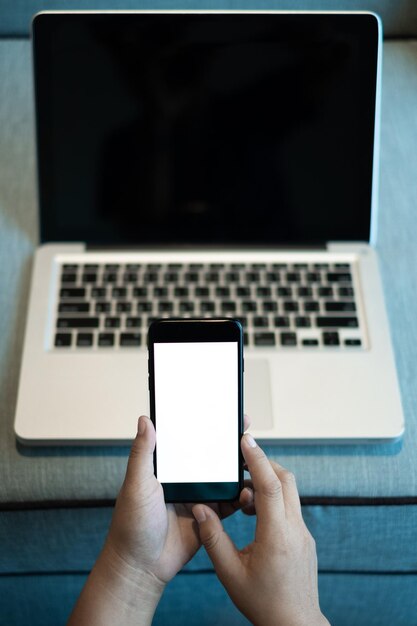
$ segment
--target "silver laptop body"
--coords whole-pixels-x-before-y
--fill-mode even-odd
[[[160,317],[225,316],[242,319],[245,333],[245,410],[251,417],[253,435],[263,443],[361,443],[396,440],[405,429],[376,253],[380,79],[382,40],[380,20],[373,14],[262,12],[224,13],[70,13],[39,13],[33,27],[42,244],[35,255],[15,423],[17,440],[30,445],[63,444],[127,444],[135,434],[135,417],[148,411],[146,331],[150,320]],[[345,155],[344,137],[345,117],[330,114],[322,146],[315,141],[313,115],[326,120],[344,91],[332,90],[340,71],[352,72],[359,60],[373,78],[374,90],[368,97],[368,112],[358,118],[370,134],[367,174],[349,181],[334,196],[334,225],[319,208],[339,185],[337,177],[342,165],[354,175],[356,159]],[[80,141],[107,127],[106,113],[124,80],[129,86],[122,120],[115,131],[100,135],[100,156],[88,141]],[[78,57],[96,65],[98,78],[89,92],[88,70],[79,75]],[[360,221],[360,237],[321,240],[320,231],[352,233]],[[71,110],[61,114],[62,90],[78,91],[82,96],[69,97]],[[327,159],[326,137],[341,148]],[[350,194],[357,195],[366,209],[356,214]],[[142,216],[135,207],[151,204],[150,216]],[[101,174],[87,190],[90,170]],[[271,76],[277,75],[280,90],[271,91]],[[348,111],[363,105],[352,98]],[[171,64],[155,66],[155,57]],[[322,169],[314,170],[314,161],[322,160]],[[276,177],[269,169],[276,158]],[[236,229],[241,241],[232,240]]]

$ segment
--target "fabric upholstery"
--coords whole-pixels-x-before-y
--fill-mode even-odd
[[[402,443],[366,446],[268,447],[267,452],[296,474],[301,495],[314,497],[364,497],[373,498],[417,496],[417,385],[417,345],[416,336],[417,274],[411,270],[417,266],[417,247],[414,240],[417,191],[415,176],[417,169],[417,41],[385,42],[384,49],[381,148],[380,207],[378,222],[378,250],[406,421],[406,432]],[[36,190],[35,186],[33,112],[29,41],[0,40],[0,368],[0,506],[13,503],[82,501],[89,505],[97,501],[114,499],[123,478],[128,452],[127,448],[48,448],[32,449],[16,446],[13,425],[32,256],[37,240]]]
[[[13,0],[13,2],[4,1],[0,6],[0,36],[27,36],[30,29],[31,18],[37,12],[44,10],[118,10],[138,10],[142,9],[155,10],[203,9],[212,10],[360,10],[374,11],[380,15],[385,25],[385,32],[387,36],[417,36],[417,6],[414,0],[207,0],[203,3],[198,0],[183,0],[179,2],[172,0],[126,0],[122,1],[102,0],[79,0],[76,4],[71,0]]]

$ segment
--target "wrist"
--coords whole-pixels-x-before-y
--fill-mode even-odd
[[[134,567],[120,556],[110,542],[106,541],[99,558],[94,568],[96,577],[109,594],[113,600],[126,615],[130,614],[142,617],[141,623],[151,622],[158,603],[166,585],[152,573],[138,567]]]

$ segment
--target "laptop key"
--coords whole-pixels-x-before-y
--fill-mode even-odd
[[[116,307],[116,312],[119,313],[130,313],[132,308],[132,306],[131,302],[117,302]]]
[[[207,272],[204,276],[205,281],[209,283],[218,282],[219,280],[219,274],[216,272]]]
[[[286,278],[287,282],[292,283],[301,281],[300,280],[300,274],[297,272],[287,272],[286,274]]]
[[[103,274],[103,278],[102,279],[104,284],[111,283],[116,283],[117,281],[117,273],[111,272],[113,273],[107,273]]]
[[[105,264],[105,268],[104,268],[106,272],[117,272],[119,269],[119,264]]]
[[[266,277],[267,281],[270,282],[280,282],[280,276],[279,272],[267,272]]]
[[[189,288],[187,287],[178,287],[178,286],[174,288],[174,295],[177,297],[187,297],[189,294]]]
[[[298,328],[306,327],[310,327],[311,325],[311,321],[309,317],[303,316],[296,316],[295,319],[295,326]]]
[[[352,277],[350,273],[346,272],[328,272],[327,274],[327,278],[328,282],[333,282],[331,283],[338,282],[336,283],[350,282],[352,281]]]
[[[112,290],[112,294],[113,298],[126,298],[127,294],[127,289],[124,287],[114,287]]]
[[[331,287],[319,287],[318,290],[318,295],[321,297],[333,297],[333,288]]]
[[[236,288],[236,295],[239,297],[250,297],[251,293],[250,287],[240,286]]]
[[[99,325],[99,317],[82,318],[84,317],[60,317],[57,321],[57,327],[61,329],[62,328],[69,328],[67,329],[76,328],[97,328]]]
[[[242,311],[245,312],[257,312],[257,303],[253,301],[243,301],[241,305]]]
[[[340,345],[339,334],[336,332],[323,332],[322,341],[323,339],[323,344],[326,346],[338,346]]]
[[[338,317],[334,316],[332,317],[316,317],[316,323],[318,327],[323,328],[355,328],[359,326],[357,317],[350,317],[342,316]]]
[[[135,328],[140,327],[142,322],[142,318],[140,317],[127,317],[126,322],[126,327],[129,328]]]
[[[254,327],[258,327],[267,328],[269,325],[269,321],[267,316],[256,316],[254,317],[253,318],[253,325]]]
[[[311,338],[307,338],[302,340],[302,345],[304,346],[311,347],[315,347],[319,345],[319,341],[317,339]]]
[[[195,296],[200,297],[206,297],[206,298],[210,296],[210,289],[207,287],[202,287],[199,286],[195,287]],[[186,294],[182,294],[184,295],[188,295],[188,293]],[[223,288],[226,289],[228,288]]]
[[[141,301],[137,302],[137,312],[152,312],[152,302],[146,301]]]
[[[111,309],[111,303],[106,301],[97,301],[95,307],[95,312],[98,313],[110,313]]]
[[[143,276],[143,280],[145,283],[149,283],[158,282],[158,273],[156,272],[147,271]]]
[[[269,287],[264,287],[259,286],[258,288],[257,286],[256,292],[258,297],[270,297],[271,295],[271,288]]]
[[[221,286],[223,287],[218,286],[220,287],[216,287],[215,292],[216,296],[219,297],[230,297],[230,288]]]
[[[182,313],[190,313],[194,312],[195,307],[194,302],[185,301],[181,301],[179,304],[179,311]]]
[[[325,302],[325,310],[329,312],[356,312],[356,306],[354,302],[350,301],[334,301],[332,302]]]
[[[105,298],[107,294],[107,289],[104,287],[92,287],[91,292],[91,297],[96,298]]]
[[[275,346],[275,334],[271,332],[257,332],[255,333],[254,334],[254,342],[255,346]]]
[[[319,311],[319,303],[316,301],[308,301],[304,302],[304,311],[307,312],[315,312]]]
[[[339,287],[338,289],[338,293],[339,297],[353,297],[354,295],[354,291],[352,287]]]
[[[167,284],[168,283],[178,282],[179,276],[177,272],[166,272],[164,276],[164,280]]]
[[[290,323],[289,317],[285,316],[275,316],[274,321],[275,328],[276,327],[289,327]]]
[[[260,278],[260,274],[257,272],[251,271],[253,272],[247,272],[245,276],[247,282],[259,282]]]
[[[289,332],[281,332],[280,335],[280,341],[281,345],[286,347],[289,346],[296,346],[297,344],[297,337],[295,333]]]
[[[82,282],[90,284],[98,282],[97,281],[97,274],[95,273],[84,273],[82,277]]]
[[[91,347],[93,344],[93,334],[91,333],[78,333],[76,343],[77,347]]]
[[[120,336],[120,346],[127,347],[133,347],[140,346],[141,344],[141,334],[139,333],[121,333]]]
[[[221,311],[224,313],[234,313],[236,310],[236,303],[232,301],[223,301],[221,304]]]
[[[76,264],[65,264],[62,266],[64,272],[76,272],[78,269],[78,265]]]
[[[307,282],[312,283],[320,282],[321,281],[321,277],[320,273],[316,272],[308,272],[306,276]]]
[[[72,335],[69,333],[58,333],[55,335],[55,339],[54,343],[55,347],[70,347],[72,343]]]
[[[60,313],[88,313],[90,309],[90,302],[74,302],[68,301],[70,302],[64,302],[59,304],[58,311]]]
[[[344,344],[349,347],[357,347],[362,345],[361,339],[356,338],[352,339],[348,339],[345,339]]]
[[[134,287],[133,290],[133,297],[147,297],[148,293],[148,289],[146,286],[143,286],[139,287]]]
[[[126,283],[135,283],[138,281],[138,277],[137,273],[133,272],[126,272],[123,277],[123,281]]]
[[[199,281],[199,274],[196,272],[188,272],[184,274],[184,281],[186,282],[190,282],[195,283]]]
[[[263,311],[266,312],[276,312],[278,309],[278,305],[276,301],[264,301],[262,304]]]
[[[168,295],[168,288],[166,287],[154,287],[153,291],[153,295],[156,297],[160,298],[161,297],[167,297]]]
[[[162,313],[165,312],[172,312],[174,307],[173,308],[173,303],[169,301],[160,301],[158,307],[158,311]]]
[[[292,297],[292,288],[290,287],[277,287],[277,295],[280,297]]]
[[[86,292],[85,288],[67,288],[65,287],[60,289],[60,297],[63,298],[81,298],[85,297]]]
[[[98,336],[98,346],[101,347],[112,347],[114,344],[114,334],[112,333],[100,333]]]
[[[215,303],[210,301],[202,301],[200,304],[200,311],[204,313],[205,312],[209,312],[211,313],[215,311]]]
[[[74,273],[63,273],[61,276],[61,282],[64,283],[75,283],[76,281],[76,274]]]
[[[300,287],[297,289],[297,293],[299,297],[312,297],[313,293],[311,287]]]
[[[298,302],[292,301],[288,301],[284,302],[284,311],[287,312],[298,312],[299,308]]]
[[[119,328],[120,326],[120,318],[118,317],[106,317],[105,320],[105,328]]]

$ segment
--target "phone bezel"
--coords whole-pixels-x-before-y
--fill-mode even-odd
[[[238,498],[243,485],[243,459],[240,448],[240,442],[243,432],[243,330],[239,321],[228,318],[190,318],[184,319],[170,318],[155,321],[150,326],[148,332],[148,349],[149,359],[148,363],[150,402],[150,417],[157,432],[157,423],[155,411],[154,344],[159,342],[166,343],[229,341],[238,341],[238,434],[236,444],[238,448],[238,482],[181,483],[161,483],[162,485],[166,502],[209,502],[232,501]],[[155,446],[154,457],[154,471],[157,478],[157,459]]]

